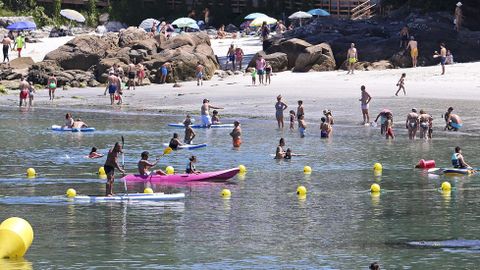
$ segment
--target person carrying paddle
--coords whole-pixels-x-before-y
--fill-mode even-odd
[[[159,160],[158,157],[155,162],[152,163],[148,161],[149,156],[149,152],[147,151],[145,151],[141,153],[141,159],[138,163],[138,171],[140,175],[148,176],[149,175],[155,174],[162,175],[166,175],[166,173],[161,170],[160,169],[152,172],[150,172],[150,168],[151,168],[158,164]]]
[[[452,166],[455,168],[462,168],[460,169],[473,168],[468,164],[466,163],[462,154],[462,151],[460,147],[458,145],[455,149],[455,151],[452,156],[451,158]]]
[[[107,155],[107,159],[104,165],[104,169],[107,176],[106,191],[106,196],[110,197],[114,195],[113,192],[114,175],[115,169],[116,168],[123,174],[125,173],[124,169],[122,169],[118,162],[118,157],[119,153],[123,153],[122,147],[119,142],[116,142],[113,148],[109,150],[108,154]]]

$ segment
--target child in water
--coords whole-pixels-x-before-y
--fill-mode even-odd
[[[296,115],[295,111],[294,110],[290,110],[289,115],[290,113],[290,130],[294,130],[295,129],[294,126]]]
[[[251,69],[252,85],[256,85],[256,78],[257,72],[255,68],[251,68]]]
[[[395,92],[395,96],[398,96],[399,91],[402,90],[403,90],[404,95],[406,96],[406,92],[404,84],[404,81],[406,77],[406,73],[402,73],[401,77],[396,85],[397,86],[399,87],[396,93]]]
[[[96,147],[92,147],[90,154],[89,152],[88,158],[94,159],[95,158],[99,158],[105,156],[102,154],[97,152],[97,148]]]
[[[284,159],[291,159],[292,155],[291,149],[289,148],[288,148],[285,153]]]
[[[213,110],[213,114],[211,120],[213,125],[214,124],[220,124],[220,120],[218,115],[218,111],[217,110]]]
[[[305,131],[307,126],[305,121],[304,119],[304,115],[300,115],[298,118],[298,125],[299,131],[301,138],[304,138],[305,136]]]
[[[392,138],[393,139],[395,138],[393,130],[393,116],[392,114],[388,114],[387,116],[386,127],[386,139]]]
[[[189,163],[187,164],[186,171],[187,174],[198,174],[202,172],[197,170],[196,171],[195,164],[197,161],[196,156],[194,156],[192,155],[189,159]]]

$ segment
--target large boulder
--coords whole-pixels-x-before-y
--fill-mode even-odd
[[[110,40],[94,35],[83,35],[75,38],[64,45],[46,55],[44,60],[52,60],[58,63],[59,66],[65,69],[76,69],[87,70],[100,61],[104,57],[106,56],[108,50],[116,46],[116,44],[110,42]]]
[[[146,40],[147,39],[151,39],[151,37],[147,34],[145,30],[140,28],[134,27],[127,27],[129,28],[120,30],[119,34],[119,38],[118,45],[121,47],[130,47],[134,44],[140,41]]]
[[[248,65],[247,68],[256,66],[256,61],[259,55],[262,55],[266,62],[270,64],[272,67],[273,72],[279,72],[288,70],[288,58],[287,54],[278,52],[277,53],[267,54],[265,52],[261,51],[255,55],[251,60]]]
[[[292,70],[295,72],[307,72],[311,70],[316,71],[330,71],[335,70],[336,66],[335,59],[331,47],[325,43],[321,43],[321,44],[305,48],[303,52],[299,54],[296,60],[294,69]]]
[[[301,39],[295,38],[291,38],[293,39],[283,40],[269,47],[266,51],[267,54],[271,54],[277,52],[285,53],[288,57],[288,68],[290,69],[294,67],[297,59],[300,54],[304,52],[305,49],[313,45]]]

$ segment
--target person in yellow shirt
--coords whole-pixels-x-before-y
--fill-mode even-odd
[[[16,49],[18,53],[18,58],[22,57],[21,56],[21,52],[23,48],[27,48],[26,47],[25,37],[24,34],[19,34],[15,40],[14,49],[16,46]]]

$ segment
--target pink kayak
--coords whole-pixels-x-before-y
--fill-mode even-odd
[[[123,179],[128,182],[141,182],[164,183],[179,183],[183,182],[204,181],[215,181],[222,182],[227,180],[233,177],[240,172],[238,168],[231,169],[220,171],[210,172],[206,172],[198,174],[184,174],[162,175],[154,175],[146,176],[129,174],[131,175],[126,175]]]

